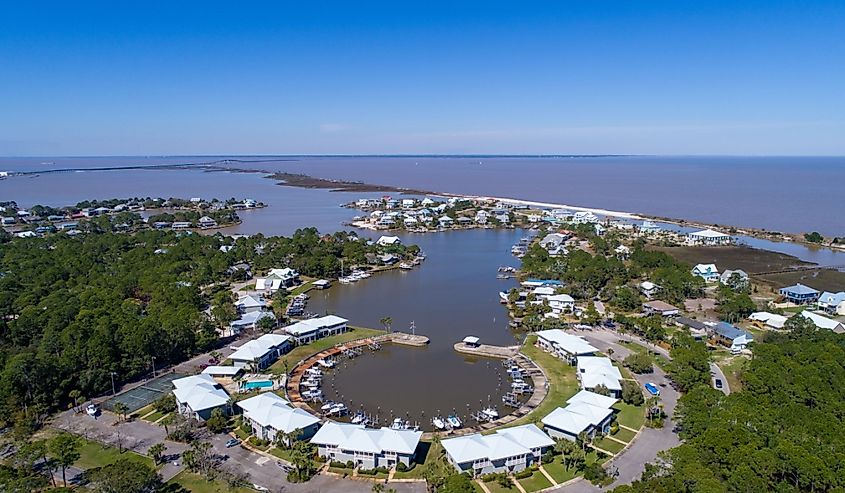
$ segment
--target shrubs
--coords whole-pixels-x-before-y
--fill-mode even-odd
[[[409,468],[406,464],[402,462],[398,462],[398,463],[396,467],[397,472],[406,472],[413,468]]]
[[[627,404],[638,406],[642,405],[644,402],[644,397],[638,383],[627,380],[623,380],[622,385],[622,400]]]
[[[544,464],[548,464],[553,462],[554,458],[554,453],[552,449],[548,450],[543,454],[541,458],[541,462]]]
[[[584,478],[592,483],[596,485],[605,485],[612,481],[612,479],[601,465],[597,463],[588,464],[584,469]]]
[[[335,468],[347,468],[347,464],[342,462],[336,461],[331,461],[329,464],[330,467]]]
[[[529,468],[528,468],[514,474],[514,478],[519,479],[524,479],[528,478],[532,476],[534,472]]]
[[[653,367],[651,359],[647,355],[639,353],[632,353],[623,360],[623,364],[633,372],[637,374],[652,373],[653,371]]]

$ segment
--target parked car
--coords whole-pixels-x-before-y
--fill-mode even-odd
[[[234,447],[240,444],[241,442],[240,440],[235,438],[230,438],[225,444],[226,448],[229,448]]]
[[[659,396],[660,395],[660,391],[658,387],[653,383],[649,382],[646,382],[644,386],[647,391],[651,394],[655,396]]]
[[[723,388],[723,384],[722,380],[717,378],[714,383],[715,383],[715,388],[717,389],[721,389]]]
[[[99,413],[99,408],[94,404],[89,404],[86,408],[86,412],[89,416],[96,417]]]

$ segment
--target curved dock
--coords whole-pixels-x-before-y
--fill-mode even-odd
[[[454,349],[458,352],[466,354],[471,354],[475,355],[503,359],[514,358],[519,352],[519,346],[499,346],[480,344],[482,345],[469,345],[463,342],[459,342],[454,345]]]

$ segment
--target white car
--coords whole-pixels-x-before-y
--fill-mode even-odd
[[[86,408],[86,413],[90,416],[95,417],[99,412],[99,411],[98,407],[94,404],[89,404]]]

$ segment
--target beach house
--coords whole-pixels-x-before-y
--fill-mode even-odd
[[[587,342],[584,338],[567,333],[559,329],[551,329],[536,332],[537,338],[536,345],[545,351],[553,354],[562,359],[574,364],[578,356],[591,356],[599,350]]]
[[[281,330],[293,337],[297,345],[307,344],[323,337],[339,334],[346,331],[348,320],[334,315],[330,315],[322,317],[300,321],[285,327]]]
[[[782,329],[787,320],[787,316],[765,312],[754,312],[749,317],[750,320],[771,329]]]
[[[544,237],[540,242],[540,246],[547,250],[550,255],[555,256],[561,254],[565,254],[566,250],[563,246],[568,237],[569,236],[559,233],[551,233]]]
[[[272,270],[267,274],[266,279],[274,280],[278,280],[281,282],[281,286],[288,287],[293,286],[297,281],[299,277],[299,273],[295,270],[290,268],[277,268]]]
[[[837,292],[835,293],[826,291],[821,294],[817,300],[817,305],[819,309],[831,314],[841,315],[845,315],[845,292]]]
[[[679,314],[680,312],[679,308],[660,300],[652,300],[642,304],[643,312],[647,315],[658,314],[665,317],[675,316]]]
[[[711,331],[716,341],[723,345],[728,346],[732,354],[737,354],[746,348],[753,340],[753,335],[727,322],[719,322],[712,327]]]
[[[780,295],[784,297],[788,301],[798,305],[803,304],[808,304],[816,302],[820,295],[819,291],[807,286],[799,283],[792,286],[784,287],[779,290]]]
[[[575,441],[582,432],[591,437],[599,433],[607,433],[614,419],[615,411],[612,406],[617,402],[616,398],[595,393],[583,389],[567,401],[567,406],[556,408],[541,420],[548,435],[556,439],[564,439]]]
[[[380,236],[376,243],[379,246],[386,247],[390,246],[401,245],[401,239],[397,236]]]
[[[651,299],[658,294],[660,290],[660,286],[649,281],[642,281],[638,286],[640,291],[646,298]]]
[[[822,329],[830,330],[836,333],[841,333],[845,332],[845,325],[840,322],[806,310],[800,314],[804,317],[812,321],[817,328]]]
[[[290,446],[293,440],[305,440],[310,438],[318,431],[320,419],[300,408],[292,407],[287,400],[271,392],[266,392],[238,402],[237,406],[243,410],[244,421],[251,427],[253,433],[257,438],[273,442],[280,441],[286,445]]]
[[[719,281],[720,275],[715,264],[697,264],[692,270],[692,275],[700,277],[707,282],[714,282]]]
[[[178,412],[183,415],[200,421],[204,421],[211,417],[211,413],[216,409],[220,409],[226,412],[229,399],[229,395],[210,375],[200,374],[171,381],[174,388],[172,392],[175,398]]]
[[[401,463],[408,466],[414,461],[418,444],[422,435],[422,431],[404,430],[394,430],[389,428],[369,429],[359,424],[352,424],[328,421],[314,435],[309,442],[317,446],[318,455],[328,460],[346,463],[350,461],[358,468],[369,469],[380,467],[392,468]]]
[[[610,359],[605,357],[589,356],[578,356],[576,366],[577,371],[576,375],[579,380],[581,388],[585,390],[594,391],[597,387],[602,386],[609,390],[610,395],[617,398],[621,397],[621,384],[622,376],[618,368],[615,367]]]
[[[246,342],[227,358],[232,361],[234,367],[248,367],[255,371],[265,368],[274,362],[280,356],[288,352],[292,347],[292,337],[286,335],[274,334],[264,334],[257,339]]]
[[[732,238],[730,235],[709,229],[688,233],[687,236],[687,244],[692,245],[714,246],[723,245],[727,245],[732,242]]]
[[[257,295],[246,295],[239,298],[235,304],[237,311],[242,314],[262,311],[267,307],[267,303],[263,296],[255,294]]]
[[[214,219],[208,216],[202,216],[198,221],[199,226],[203,229],[215,228],[218,224]]]
[[[558,294],[554,295],[550,295],[545,298],[554,314],[558,315],[574,311],[575,307],[575,302],[573,297],[567,294]]]
[[[554,445],[554,441],[533,424],[528,424],[511,431],[501,430],[489,435],[474,434],[442,440],[441,444],[449,461],[458,472],[467,473],[474,477],[480,475],[495,473],[515,473],[523,470],[533,463],[538,462],[543,452]]]

